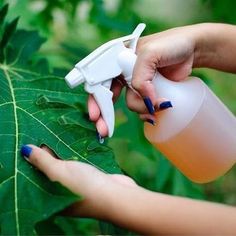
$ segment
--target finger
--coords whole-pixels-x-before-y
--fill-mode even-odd
[[[139,93],[143,98],[146,97],[150,98],[153,103],[156,99],[156,94],[155,89],[152,83],[151,82],[153,79],[156,71],[157,65],[157,61],[158,59],[156,54],[154,50],[152,49],[150,43],[149,46],[143,48],[138,55],[137,58],[134,68],[133,75],[132,83],[132,87],[139,92]]]
[[[74,161],[65,161],[55,158],[46,151],[33,145],[26,145],[21,148],[22,155],[26,158],[28,162],[35,166],[45,174],[53,181],[61,182],[60,183],[74,193],[83,196],[83,201],[80,201],[74,204],[65,211],[66,214],[73,215],[79,215],[87,217],[97,217],[101,215],[104,210],[104,197],[110,190],[111,181],[107,177],[107,175],[94,167],[85,163]],[[98,195],[96,195],[97,192],[101,193]]]
[[[127,85],[126,82],[122,76],[120,76],[118,77],[114,79],[113,79],[111,87],[111,91],[113,92],[113,102],[115,103],[119,97],[123,87],[125,87]]]
[[[96,122],[96,127],[97,131],[101,137],[107,137],[108,135],[108,128],[103,118],[102,117],[101,115]]]
[[[48,145],[43,144],[39,146],[41,147],[40,148],[44,150],[54,157],[57,158],[59,158],[54,151],[47,146]]]
[[[146,121],[152,124],[155,124],[156,123],[156,119],[155,115],[152,115],[148,113],[144,113],[146,114],[140,114],[139,116],[141,120]]]
[[[96,101],[92,95],[89,95],[88,102],[88,108],[89,116],[90,120],[96,122],[98,119],[100,115],[100,109],[96,102]]]
[[[51,181],[55,181],[59,182],[66,187],[71,191],[78,194],[80,193],[85,196],[87,196],[88,186],[92,186],[92,179],[95,174],[99,176],[103,173],[92,166],[81,162],[71,161],[65,161],[54,157],[48,152],[36,146],[32,145],[25,145],[21,148],[21,152],[25,159],[45,174]],[[83,179],[78,185],[78,180]]]
[[[99,107],[96,101],[92,95],[89,95],[88,102],[88,109],[90,120],[94,122],[98,123],[98,131],[101,135],[105,134],[104,138],[107,135],[108,131],[106,131],[107,129],[106,125],[103,119],[101,119],[101,112]],[[123,87],[125,86],[125,82],[123,78],[120,76],[113,80],[112,84],[111,89],[113,93],[113,102],[115,102],[118,98],[121,92]]]
[[[140,113],[148,113],[148,110],[143,101],[142,97],[140,96],[131,89],[129,87],[126,91],[126,101],[128,108],[132,111]]]
[[[26,145],[21,148],[21,152],[25,159],[36,167],[41,171],[47,175],[49,179],[53,181],[57,181],[58,177],[57,174],[60,173],[61,169],[60,171],[61,167],[60,166],[63,161],[54,157],[47,151],[33,145]]]
[[[154,33],[156,34],[152,34],[140,37],[137,44],[136,48],[136,52],[137,54],[141,52],[139,51],[142,51],[144,46],[155,40],[157,40],[159,33]]]
[[[172,107],[172,104],[168,99],[164,98],[156,98],[153,103],[153,105],[154,113],[152,114],[150,114],[149,110],[148,110],[143,101],[142,98],[130,89],[127,89],[126,95],[126,99],[127,105],[128,106],[130,110],[137,112],[141,114],[146,114],[148,113],[153,116],[154,114],[155,112],[166,109]]]

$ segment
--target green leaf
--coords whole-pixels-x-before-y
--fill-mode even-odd
[[[4,48],[11,37],[15,31],[16,29],[17,23],[19,18],[18,17],[13,20],[13,21],[6,25],[4,32],[4,33],[0,42],[1,49],[2,48]]]
[[[58,122],[62,125],[67,125],[71,124],[80,126],[77,128],[81,127],[95,131],[95,127],[94,126],[89,120],[87,115],[83,113],[76,111],[72,111],[74,112],[70,112],[62,116],[58,119]]]
[[[99,222],[100,228],[102,235],[127,235],[125,236],[130,235],[136,235],[136,234],[130,231],[128,231],[128,230],[115,225],[107,222],[101,221]]]
[[[31,143],[37,145],[45,144],[51,148],[59,156],[65,159],[72,159],[82,161],[90,164],[106,172],[117,173],[119,170],[114,160],[112,150],[105,146],[101,146],[96,140],[96,134],[86,122],[84,117],[78,116],[77,120],[75,114],[80,114],[84,112],[81,106],[82,101],[86,102],[86,96],[81,88],[72,90],[67,87],[64,78],[49,74],[47,63],[37,63],[34,59],[34,55],[44,40],[38,36],[37,32],[17,31],[13,34],[13,29],[15,28],[16,20],[3,29],[5,35],[8,33],[12,34],[11,38],[7,38],[1,40],[3,47],[5,60],[0,63],[0,139],[1,146],[0,161],[0,224],[1,234],[6,235],[32,235],[36,234],[35,228],[35,223],[43,221],[72,203],[80,199],[56,183],[52,183],[42,174],[34,168],[21,157],[20,153],[20,149],[23,144]]]
[[[156,189],[159,191],[163,191],[164,189],[171,177],[171,172],[172,174],[173,167],[168,160],[164,157],[160,157],[157,170],[156,179]]]
[[[173,187],[172,194],[182,196],[189,197],[197,199],[204,199],[204,196],[202,186],[198,184],[194,183],[193,183],[186,178],[179,170],[175,169],[174,168]]]
[[[6,16],[8,9],[8,4],[7,4],[3,6],[0,11],[0,25],[2,25]]]
[[[4,50],[8,42],[15,31],[16,29],[17,23],[19,18],[18,17],[16,18],[11,22],[5,26],[4,32],[1,40],[0,41],[0,62],[4,62],[5,56],[4,54]]]
[[[63,230],[65,235],[98,235],[100,230],[99,229],[99,224],[97,220],[93,219],[83,218],[85,219],[79,218],[73,218],[67,217],[57,216],[55,220],[55,224],[56,224]],[[42,235],[48,235],[48,233],[46,232]],[[55,234],[56,233],[52,234],[55,235]]]

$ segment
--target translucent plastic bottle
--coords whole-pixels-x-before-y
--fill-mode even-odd
[[[149,124],[145,124],[145,135],[149,141],[185,175],[193,181],[201,183],[212,181],[226,172],[236,163],[236,118],[200,79],[192,77],[182,82],[175,82],[168,80],[159,74],[157,74],[153,81],[158,96],[167,98],[172,102],[173,108],[161,111],[156,113],[157,120],[157,124],[153,126]]]

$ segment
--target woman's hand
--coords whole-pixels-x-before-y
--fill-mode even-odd
[[[40,148],[33,145],[27,145],[22,147],[21,152],[25,159],[45,174],[51,181],[55,181],[60,183],[74,193],[83,196],[85,199],[66,209],[64,213],[73,216],[77,216],[94,217],[100,219],[106,219],[109,211],[109,197],[114,188],[118,188],[120,186],[125,188],[129,188],[137,186],[133,180],[127,176],[115,174],[106,174],[94,167],[88,164],[76,161],[67,161],[60,159],[47,147]]]
[[[139,41],[137,47],[137,59],[133,73],[132,86],[136,92],[127,88],[126,97],[127,105],[131,110],[139,113],[141,119],[154,123],[155,119],[154,112],[166,108],[171,107],[171,102],[164,99],[157,99],[155,90],[151,82],[157,70],[168,79],[178,81],[185,79],[191,74],[192,68],[199,67],[205,67],[236,73],[236,39],[236,26],[225,24],[204,23],[194,25],[175,28],[148,36],[142,37]],[[101,136],[106,137],[108,132],[107,127],[100,113],[100,109],[91,95],[88,101],[88,107],[90,118],[96,125],[97,129]],[[114,92],[114,101],[116,100],[125,84],[122,79],[114,80],[111,90]]]
[[[48,176],[50,180],[59,182],[71,191],[84,197],[82,201],[74,204],[63,212],[65,215],[90,217],[105,220],[139,233],[143,235],[230,235],[236,235],[235,218],[236,220],[236,208],[220,204],[212,203],[174,196],[169,196],[165,194],[152,192],[144,189],[135,184],[133,180],[125,176],[119,175],[112,175],[106,174],[87,164],[75,161],[64,161],[54,157],[50,149],[42,149],[32,145],[22,146],[21,153],[28,161]]]
[[[157,99],[156,92],[152,83],[151,83],[157,70],[165,77],[171,80],[177,81],[185,79],[191,74],[194,61],[194,56],[196,45],[194,34],[194,26],[188,26],[169,30],[159,33],[143,37],[139,41],[137,47],[137,59],[133,73],[132,86],[134,90],[127,88],[126,95],[126,101],[128,106],[131,110],[139,113],[141,119],[154,123],[155,119],[154,112],[163,109],[171,107],[171,102],[164,99]],[[88,107],[90,118],[96,125],[99,134],[103,137],[107,136],[108,131],[105,123],[100,113],[100,109],[91,95],[88,101]],[[120,77],[117,79],[113,80],[112,87],[114,102],[120,94],[121,90],[125,85],[125,81]]]

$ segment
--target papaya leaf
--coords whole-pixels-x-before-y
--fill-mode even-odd
[[[41,173],[34,168],[21,157],[20,149],[23,144],[31,143],[37,145],[45,144],[53,150],[60,158],[78,160],[90,164],[105,172],[115,173],[120,172],[114,160],[111,149],[97,142],[94,130],[90,127],[81,114],[77,120],[75,114],[83,113],[86,108],[81,109],[81,104],[86,104],[86,96],[81,88],[72,90],[67,87],[63,78],[50,74],[46,61],[35,62],[34,56],[44,40],[35,32],[20,30],[15,31],[16,19],[9,24],[1,24],[0,29],[3,33],[1,40],[5,59],[0,62],[0,141],[1,145],[0,158],[0,231],[2,235],[36,235],[35,225],[47,219],[57,212],[79,199],[79,196],[74,195],[57,183],[52,183]],[[3,7],[0,12],[5,12],[7,7]],[[9,32],[11,37],[7,36]]]

